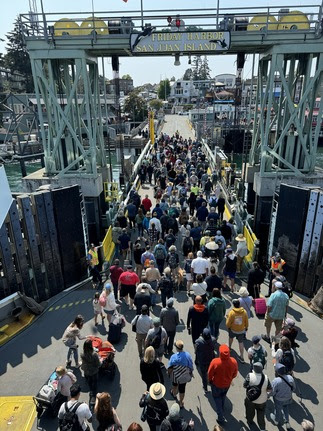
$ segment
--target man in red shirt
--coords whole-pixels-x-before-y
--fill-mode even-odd
[[[134,299],[136,292],[136,287],[140,282],[140,280],[137,274],[133,272],[133,269],[131,265],[127,265],[127,270],[122,273],[119,277],[118,283],[118,287],[120,291],[120,299],[122,298],[124,299],[126,304],[129,305],[129,309],[131,310],[135,307],[133,307]],[[128,303],[128,294],[130,297],[130,303]]]
[[[119,266],[121,264],[120,263],[119,259],[115,259],[114,263],[115,264],[110,267],[110,278],[113,285],[114,290],[115,300],[118,300],[118,283],[120,275],[123,273],[123,269]]]
[[[238,371],[238,367],[237,362],[234,358],[230,357],[230,348],[224,344],[219,347],[219,357],[212,360],[209,367],[208,372],[208,379],[211,385],[212,393],[215,402],[216,410],[218,417],[217,422],[222,425],[225,421],[224,414],[224,404],[226,396],[231,384],[233,379],[237,376]]]
[[[142,201],[142,204],[144,208],[145,212],[148,212],[152,206],[152,203],[148,196],[149,195],[145,195],[145,197]]]

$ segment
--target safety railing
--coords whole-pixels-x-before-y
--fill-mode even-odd
[[[55,12],[42,14],[38,13],[20,14],[21,29],[26,37],[43,37],[47,40],[53,37],[90,37],[94,38],[119,34],[126,35],[150,27],[163,32],[205,30],[212,29],[235,32],[261,32],[265,34],[269,32],[294,31],[317,32],[322,30],[322,5],[320,3],[311,5],[302,5],[260,6],[234,7],[236,8],[216,7],[197,9],[172,9],[124,10],[95,11],[76,13]]]
[[[119,196],[118,183],[114,182],[104,182],[104,193],[105,201],[108,202],[117,201]]]

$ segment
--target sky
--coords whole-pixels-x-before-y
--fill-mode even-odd
[[[171,11],[170,15],[176,15],[177,9],[216,8],[216,0],[131,0],[126,3],[121,0],[43,0],[44,10],[48,13],[71,12],[80,13],[92,11],[92,2],[96,11],[107,11],[107,16],[110,11],[120,11],[120,16],[128,11],[140,11],[140,5],[142,1],[144,10],[153,10],[160,9]],[[174,77],[179,80],[189,66],[186,57],[181,57],[181,66],[174,66],[174,57],[162,57],[120,58],[120,75],[129,74],[133,77],[135,86],[141,85],[145,83],[157,83],[162,79]],[[288,3],[301,9],[303,5],[321,4],[321,0],[269,0],[219,0],[221,8],[249,7],[282,5],[288,8]],[[14,20],[18,14],[29,12],[29,0],[12,0],[7,2],[0,15],[0,39],[6,39],[5,36],[13,27]],[[236,73],[236,57],[229,55],[208,56],[211,72],[211,77],[223,73]],[[252,56],[248,56],[244,67],[243,78],[251,78],[252,64]],[[106,78],[112,78],[111,63],[109,57],[106,61]],[[5,53],[5,47],[6,43],[0,40],[0,52]],[[40,0],[33,0],[37,5],[38,12],[41,12]]]

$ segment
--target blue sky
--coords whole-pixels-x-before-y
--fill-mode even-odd
[[[174,75],[176,79],[181,77],[188,66],[186,57],[181,58],[181,66],[173,66],[174,60],[172,57],[146,57],[142,58],[120,58],[120,75],[128,73],[134,78],[135,85],[140,85],[147,82],[155,83],[166,77],[170,78]],[[155,9],[176,10],[182,8],[192,9],[197,8],[201,9],[205,8],[216,7],[216,0],[143,0],[144,10],[157,10]],[[29,0],[11,0],[6,3],[0,16],[0,38],[5,40],[5,34],[11,30],[15,18],[18,14],[28,12],[29,8]],[[92,0],[43,0],[44,8],[45,12],[88,12],[92,10]],[[288,6],[288,3],[298,6],[300,10],[302,5],[321,4],[320,0],[290,0],[289,2],[282,0],[273,0],[269,1],[263,0],[242,0],[238,1],[226,0],[220,0],[220,7],[249,7],[283,5]],[[93,0],[95,11],[120,11],[121,17],[123,12],[140,9],[140,0],[128,0],[127,4],[120,0]],[[209,62],[212,77],[221,73],[235,73],[236,69],[234,56],[224,55],[209,56]],[[244,77],[250,77],[251,71],[251,56],[247,60],[244,70]],[[110,59],[107,59],[106,75],[108,78],[112,76],[111,70]],[[5,42],[0,42],[0,52],[5,53]],[[40,13],[40,0],[35,0],[37,3],[38,10]],[[171,14],[175,15],[176,11]]]

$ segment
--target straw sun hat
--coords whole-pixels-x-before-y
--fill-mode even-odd
[[[157,400],[162,399],[164,396],[166,392],[166,389],[164,385],[160,383],[155,383],[150,386],[149,393],[152,399]]]
[[[240,235],[239,233],[235,239],[237,241],[246,241],[246,239],[241,232]]]

